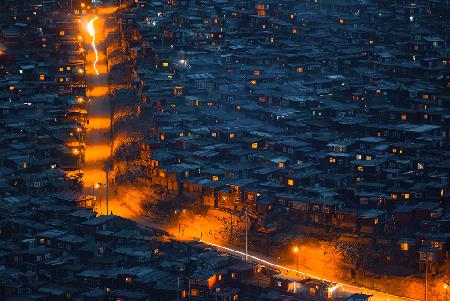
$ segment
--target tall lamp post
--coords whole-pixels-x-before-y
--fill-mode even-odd
[[[97,200],[96,193],[95,191],[100,188],[100,187],[104,185],[100,183],[96,183],[92,185],[92,194],[94,198],[94,203]],[[100,215],[102,211],[101,204],[101,193],[100,195]]]
[[[299,266],[299,254],[300,248],[298,246],[294,246],[292,250],[293,252],[296,256],[296,269],[298,272]]]
[[[448,282],[444,284],[445,294],[445,300],[448,301],[448,289],[450,285],[450,282]]]

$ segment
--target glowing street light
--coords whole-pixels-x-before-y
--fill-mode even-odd
[[[174,213],[178,218],[178,231],[179,235],[181,231],[181,216],[179,215],[186,213],[186,209],[179,209],[177,208],[174,212]]]
[[[448,301],[448,289],[450,285],[450,282],[448,282],[444,284],[445,294],[445,300]]]
[[[294,246],[292,250],[293,252],[296,256],[296,270],[300,269],[299,268],[299,254],[300,248],[298,246]]]

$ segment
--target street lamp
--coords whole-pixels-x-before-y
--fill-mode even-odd
[[[298,246],[294,246],[292,250],[293,252],[296,256],[296,269],[298,272],[299,266],[299,254],[300,248]]]
[[[178,231],[179,235],[181,231],[181,216],[180,216],[181,214],[186,212],[186,209],[181,209],[177,208],[174,212],[175,216],[176,215],[178,219]]]
[[[99,188],[104,185],[101,183],[96,183],[92,185],[92,194],[94,198],[94,201],[96,201],[96,195],[95,190],[99,189]],[[100,199],[99,197],[100,207],[100,215],[102,211],[101,204],[101,192],[100,195]]]
[[[450,285],[450,282],[448,282],[444,284],[445,294],[445,300],[448,301],[448,289]]]

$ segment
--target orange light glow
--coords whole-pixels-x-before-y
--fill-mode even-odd
[[[98,14],[103,15],[107,15],[112,14],[119,8],[116,6],[112,6],[110,7],[99,7],[98,10]]]
[[[98,87],[93,87],[93,88],[87,91],[88,96],[91,97],[96,97],[105,96],[107,95],[109,91],[107,86],[96,86]]]
[[[97,144],[95,145],[89,145],[86,150],[85,157],[85,162],[90,162],[101,161],[107,159],[110,155],[110,147],[106,144]]]
[[[110,127],[110,119],[106,117],[95,117],[89,119],[89,123],[88,130],[92,130],[107,129]]]
[[[83,180],[85,188],[86,187],[91,187],[100,181],[105,181],[105,172],[104,170],[99,168],[93,169],[88,169],[84,168]]]

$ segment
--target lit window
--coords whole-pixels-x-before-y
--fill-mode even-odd
[[[357,169],[359,171],[364,171],[364,170],[363,166],[358,166]]]
[[[10,86],[9,89],[11,91],[12,91],[16,88],[14,86]]]
[[[369,161],[370,160],[372,160],[372,157],[370,155],[366,155],[365,159]]]
[[[293,186],[294,184],[294,180],[292,179],[288,179],[287,183],[289,187],[290,186]]]
[[[340,19],[339,22],[340,24],[344,24],[344,19]]]
[[[293,34],[296,34],[297,33],[297,29],[295,28],[293,28],[292,31]]]
[[[278,165],[279,168],[284,168],[285,166],[284,162],[279,162]]]
[[[254,76],[260,76],[260,71],[258,70],[254,70],[253,73]]]
[[[199,290],[197,289],[192,288],[191,291],[191,296],[195,297],[199,296]]]
[[[296,73],[302,73],[303,71],[303,67],[297,67],[296,71],[298,72]]]
[[[398,195],[396,194],[391,194],[391,198],[395,200],[396,199],[398,198]]]
[[[424,168],[424,167],[423,163],[419,163],[421,162],[417,163],[417,169],[419,170],[423,170]]]
[[[217,176],[212,176],[212,180],[214,181],[218,181],[219,179],[219,177]],[[220,279],[219,278],[219,280],[220,280]]]
[[[428,118],[428,114],[424,114],[423,117],[426,121]]]
[[[407,121],[407,115],[406,114],[402,114],[401,116],[401,120],[405,121],[406,119]]]
[[[291,14],[290,17],[290,19],[294,19],[294,15]]]
[[[163,67],[168,67],[169,65],[169,63],[167,62],[163,62]]]
[[[70,65],[69,67],[68,65],[66,68],[67,71],[70,71],[71,69]]]
[[[252,149],[257,149],[258,147],[258,143],[254,142],[256,143],[252,143],[252,147],[251,145]]]
[[[125,277],[125,283],[130,284],[132,282],[132,278],[130,277]]]
[[[409,250],[409,246],[408,242],[402,242],[400,245],[401,252],[402,251],[407,251]]]
[[[159,176],[161,177],[165,177],[165,172],[163,171],[159,171]]]
[[[251,80],[250,83],[254,85],[256,85],[257,81],[255,80]]]
[[[60,72],[63,72],[64,70],[63,66],[62,68],[61,66],[59,69]]]
[[[329,158],[329,162],[331,163],[335,163],[336,161],[336,159],[334,158]]]
[[[409,199],[410,198],[410,194],[409,193],[405,193],[404,196],[405,199]]]
[[[165,140],[165,136],[162,134],[160,134],[160,139],[161,141]]]
[[[39,76],[39,80],[41,81],[45,80],[45,75],[44,74],[40,74]]]
[[[59,35],[62,36],[66,35],[65,34],[65,32],[64,31],[60,31]]]
[[[235,138],[235,134],[234,133],[230,133],[229,136],[230,139],[234,139]]]
[[[217,137],[217,133],[216,132],[212,132],[211,135],[213,137]]]
[[[395,148],[393,148],[392,151],[392,153],[395,153],[393,154],[397,153],[397,149]]]

